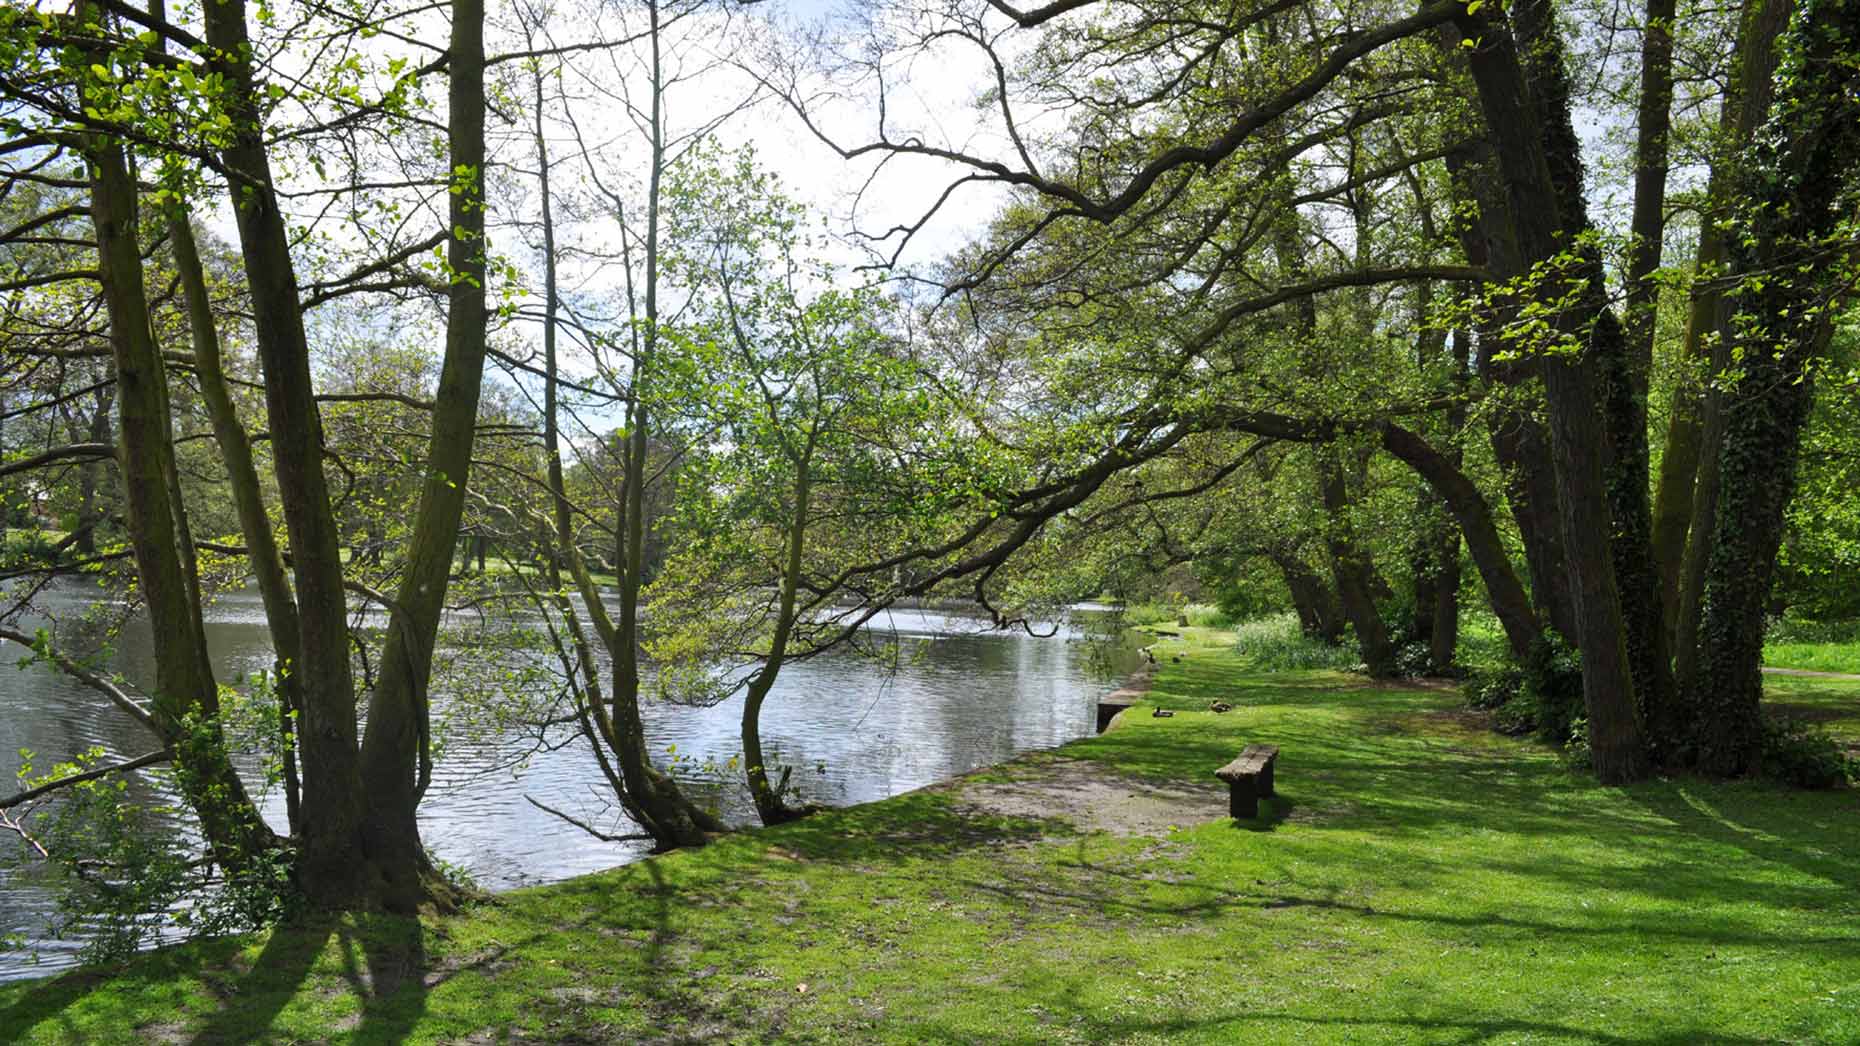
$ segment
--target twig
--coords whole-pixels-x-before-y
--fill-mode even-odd
[[[11,819],[4,811],[0,809],[0,828],[8,829],[18,834],[25,842],[33,847],[41,856],[49,859],[49,852],[17,822]]]
[[[621,835],[614,835],[601,832],[588,824],[541,802],[526,794],[524,798],[532,805],[572,825],[605,842],[655,841],[653,836],[648,833]]]

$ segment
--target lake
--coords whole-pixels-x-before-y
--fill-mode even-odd
[[[834,654],[785,668],[762,711],[764,742],[771,766],[793,765],[793,785],[805,801],[842,806],[883,798],[1093,733],[1096,698],[1117,685],[1114,674],[1134,667],[1133,651],[1094,657],[1078,630],[1064,626],[1052,637],[989,631],[980,620],[933,612],[899,611],[874,622],[901,639],[905,656],[892,666],[858,655]],[[436,728],[447,739],[421,812],[422,835],[433,853],[493,890],[558,880],[635,860],[647,850],[644,843],[605,843],[535,808],[526,796],[620,834],[628,828],[600,803],[605,784],[584,740],[515,726],[446,731],[447,696],[435,692]],[[22,748],[31,750],[40,769],[96,745],[125,759],[157,748],[150,734],[89,688],[42,666],[19,671],[13,664],[27,652],[9,642],[0,669],[0,793],[13,791]],[[649,703],[643,711],[655,756],[674,748],[697,793],[734,825],[753,822],[753,808],[738,775],[706,776],[703,763],[721,764],[739,752],[739,696],[708,708]],[[0,839],[0,931],[32,938],[39,964],[22,953],[0,953],[0,979],[42,974],[74,962],[77,942],[43,940],[51,901],[21,868],[23,847],[11,833]],[[269,638],[256,592],[222,594],[208,612],[208,640],[222,682],[239,683],[272,663]],[[133,620],[114,642],[113,669],[132,681],[153,678],[152,653],[146,625]],[[39,599],[45,610],[67,622],[78,618],[99,591],[87,583],[68,580]],[[281,830],[285,822],[282,794],[264,796],[265,816]]]

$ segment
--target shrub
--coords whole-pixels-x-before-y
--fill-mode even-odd
[[[1779,644],[1837,644],[1860,643],[1860,620],[1813,620],[1790,613],[1771,623],[1766,632],[1766,642]]]
[[[1538,733],[1551,742],[1561,744],[1571,739],[1574,722],[1586,714],[1581,675],[1580,656],[1553,632],[1544,632],[1535,643],[1523,671],[1523,692],[1534,708]]]
[[[1431,648],[1427,642],[1421,641],[1404,643],[1396,651],[1394,657],[1394,669],[1398,675],[1406,677],[1419,677],[1429,675],[1433,668]]]
[[[292,855],[285,849],[258,855],[233,875],[222,874],[198,852],[197,834],[187,829],[182,809],[138,800],[121,776],[75,783],[38,805],[35,832],[50,858],[34,868],[34,877],[51,892],[55,906],[54,935],[84,941],[79,956],[86,963],[122,961],[146,946],[183,937],[214,936],[262,928],[291,915],[299,899],[292,881]],[[75,761],[54,766],[48,775],[35,776],[29,760],[19,773],[22,784],[39,785],[93,768],[105,758],[102,748],[93,748]]]
[[[1588,722],[1585,716],[1579,716],[1572,720],[1569,727],[1569,737],[1564,743],[1563,749],[1566,761],[1575,769],[1590,769],[1593,765],[1593,755],[1589,739]]]
[[[1524,684],[1524,673],[1515,666],[1505,665],[1493,670],[1482,672],[1469,676],[1461,686],[1461,693],[1468,707],[1478,710],[1494,710],[1510,703],[1521,694]]]
[[[1580,724],[1586,747],[1586,709],[1583,699],[1579,656],[1553,634],[1547,633],[1535,644],[1529,660],[1524,666],[1506,665],[1472,674],[1460,688],[1468,707],[1493,712],[1494,728],[1513,737],[1533,733],[1557,745],[1574,744]]]
[[[1860,774],[1860,767],[1832,736],[1811,724],[1785,717],[1766,720],[1762,742],[1762,769],[1765,775],[1796,787],[1807,789],[1827,789],[1839,787],[1852,781]]]

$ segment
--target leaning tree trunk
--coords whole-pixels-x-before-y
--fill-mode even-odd
[[[228,756],[219,720],[218,688],[206,647],[193,551],[176,474],[166,374],[150,325],[137,232],[137,188],[119,145],[94,138],[87,145],[99,275],[106,305],[120,419],[118,459],[131,546],[153,637],[156,667],[153,701],[154,721],[172,748],[179,787],[196,814],[215,863],[234,872],[278,843],[251,801]]]
[[[1698,760],[1705,771],[1729,775],[1751,772],[1760,757],[1761,657],[1764,613],[1795,476],[1801,436],[1812,400],[1812,363],[1826,346],[1836,302],[1852,287],[1856,264],[1850,243],[1841,239],[1860,171],[1860,0],[1806,0],[1794,24],[1795,47],[1784,47],[1776,117],[1739,177],[1734,198],[1750,202],[1745,234],[1729,245],[1733,276],[1744,279],[1735,292],[1737,381],[1721,400],[1722,442],[1719,454],[1717,513],[1706,571],[1700,637]]]
[[[484,7],[482,0],[451,0],[451,38],[448,51],[450,171],[447,255],[449,286],[445,347],[423,486],[403,576],[389,618],[378,681],[370,697],[361,768],[367,802],[366,841],[385,878],[384,900],[390,910],[412,911],[427,903],[452,904],[451,890],[427,856],[418,830],[417,807],[432,777],[429,686],[436,640],[467,492],[487,343],[487,266],[484,114],[485,110]]]
[[[798,457],[792,510],[783,561],[774,632],[766,658],[747,688],[741,719],[741,729],[748,784],[762,824],[771,825],[792,821],[804,813],[785,804],[780,786],[771,785],[761,741],[759,712],[778,677],[793,633],[807,529],[810,524],[810,501],[812,486],[809,458],[812,454],[813,438],[809,437],[807,449]]]
[[[1330,585],[1300,557],[1289,551],[1268,551],[1268,556],[1279,569],[1290,594],[1304,634],[1334,645],[1340,641],[1345,627],[1335,595]]]
[[[322,466],[323,436],[288,233],[275,191],[251,61],[244,0],[218,0],[203,6],[206,37],[215,57],[210,61],[223,78],[232,136],[222,155],[240,239],[258,353],[264,373],[267,411],[279,499],[289,538],[294,586],[299,608],[302,703],[299,740],[303,786],[303,831],[298,843],[297,880],[312,904],[327,908],[375,904],[381,893],[382,874],[369,857],[363,835],[364,806],[339,535]]]
[[[1493,393],[1487,413],[1489,446],[1505,478],[1505,496],[1524,550],[1536,615],[1573,645],[1579,646],[1575,614],[1566,581],[1567,569],[1556,505],[1556,488],[1548,431],[1536,415],[1542,362],[1531,357],[1503,361],[1493,358],[1502,342],[1500,314],[1485,309],[1478,322],[1479,356],[1476,375]],[[1467,262],[1496,272],[1513,273],[1524,271],[1502,181],[1488,144],[1450,152],[1445,161],[1453,192],[1467,218],[1455,225]],[[1465,60],[1457,30],[1444,28],[1442,44],[1457,62]]]
[[[298,613],[264,502],[247,432],[237,416],[224,372],[220,343],[203,270],[188,214],[178,210],[168,221],[170,242],[186,305],[198,384],[227,473],[227,480],[267,617],[278,681],[280,741],[288,823],[293,836],[301,831],[301,788],[296,761],[295,721],[303,709],[298,676],[300,661]]]
[[[1390,422],[1380,426],[1384,449],[1413,468],[1439,495],[1459,525],[1470,554],[1486,586],[1490,603],[1505,633],[1510,654],[1519,664],[1526,662],[1541,630],[1531,602],[1510,561],[1490,506],[1476,485],[1447,457],[1416,434]]]

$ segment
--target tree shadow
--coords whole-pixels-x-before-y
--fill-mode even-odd
[[[809,860],[892,863],[916,859],[946,860],[979,850],[1031,844],[1079,833],[1072,823],[1054,818],[1000,817],[959,809],[948,793],[922,792],[883,803],[834,811],[833,817],[814,817],[755,834],[758,839]]]

